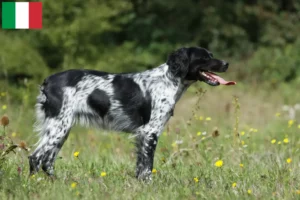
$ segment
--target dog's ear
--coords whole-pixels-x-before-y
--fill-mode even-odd
[[[167,64],[169,67],[170,72],[176,77],[184,78],[187,75],[189,67],[189,52],[188,48],[181,48],[171,53],[168,58],[167,63]]]

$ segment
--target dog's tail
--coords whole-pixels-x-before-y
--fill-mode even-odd
[[[46,116],[44,106],[45,105],[47,101],[47,97],[45,92],[45,88],[47,85],[47,81],[45,80],[41,86],[39,88],[39,95],[37,97],[37,101],[35,106],[36,116],[36,121],[34,126],[34,130],[37,132],[41,132],[41,131],[43,127],[44,122],[45,124]]]

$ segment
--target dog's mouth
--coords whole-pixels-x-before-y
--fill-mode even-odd
[[[233,81],[227,81],[221,77],[212,72],[204,71],[200,71],[199,74],[200,75],[199,80],[204,82],[212,86],[217,86],[221,84],[222,85],[234,85],[237,83]]]

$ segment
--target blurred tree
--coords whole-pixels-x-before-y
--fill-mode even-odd
[[[49,73],[72,68],[89,68],[114,72],[138,71],[156,66],[164,61],[171,51],[181,46],[202,46],[210,49],[215,54],[240,59],[248,59],[253,56],[258,69],[263,69],[263,58],[268,49],[283,49],[280,56],[285,56],[284,50],[295,43],[300,31],[300,2],[296,0],[230,0],[226,1],[216,0],[174,0],[170,1],[152,0],[71,0],[49,1],[43,0],[43,30],[0,30],[0,77],[10,77],[9,81],[14,81],[18,78],[23,77],[30,78],[34,81],[38,81]],[[255,76],[262,76],[258,72]],[[292,77],[284,80],[294,79]],[[241,71],[247,72],[247,69]]]

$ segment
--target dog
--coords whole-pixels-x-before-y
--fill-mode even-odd
[[[165,125],[173,114],[175,105],[189,86],[197,81],[202,81],[212,86],[216,86],[222,84],[227,85],[236,84],[233,82],[228,82],[212,72],[225,72],[228,68],[229,64],[225,61],[213,58],[213,54],[204,48],[195,47],[177,49],[168,56],[167,62],[155,68],[138,73],[126,73],[116,74],[91,70],[70,70],[52,75],[45,79],[41,86],[36,105],[37,119],[36,129],[40,134],[40,139],[34,152],[29,156],[30,174],[38,173],[40,166],[47,175],[54,176],[54,163],[57,156],[68,136],[71,128],[77,122],[83,125],[92,125],[104,129],[133,133],[135,135],[137,152],[136,173],[136,178],[146,180],[151,179],[151,174],[153,167],[154,154],[157,145],[158,139],[163,130]]]

